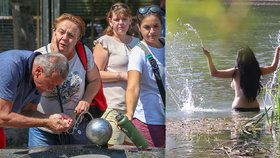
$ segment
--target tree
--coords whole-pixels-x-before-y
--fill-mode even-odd
[[[14,48],[17,49],[23,49],[34,50],[35,46],[35,35],[36,37],[33,21],[33,17],[31,13],[32,9],[32,1],[30,0],[11,0],[12,11],[13,21],[13,30],[14,44]]]

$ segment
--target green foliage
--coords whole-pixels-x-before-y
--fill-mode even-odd
[[[203,34],[210,31],[222,38],[226,40],[231,40],[231,35],[235,34],[248,31],[248,27],[255,27],[250,25],[252,20],[255,20],[255,17],[252,17],[249,12],[252,6],[248,5],[241,5],[237,3],[232,4],[230,3],[226,4],[222,1],[218,0],[174,0],[172,1],[167,1],[167,29],[171,32],[175,32],[178,24],[177,20],[178,18],[182,19],[184,23],[189,23],[192,25]]]
[[[276,125],[280,126],[279,125],[280,121],[280,86],[278,86],[280,79],[280,74],[278,71],[277,78],[277,84],[275,85],[268,85],[271,83],[269,83],[265,86],[265,90],[266,92],[269,96],[273,102],[273,104],[267,109],[265,104],[265,109],[264,113],[266,116],[267,121],[269,126],[270,131],[271,131],[273,126]],[[270,108],[271,110],[272,109],[270,114],[269,112]]]

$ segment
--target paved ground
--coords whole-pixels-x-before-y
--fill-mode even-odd
[[[19,149],[4,149],[0,150],[0,158],[5,158],[7,157],[12,158],[16,158],[20,157],[25,158],[51,158],[55,157],[66,158],[88,158],[92,157],[99,158],[139,158],[163,158],[164,156],[164,149],[152,148],[145,151],[138,151],[135,147],[119,145],[120,146],[115,146],[107,148],[103,148],[95,146],[89,145],[66,145],[64,146],[54,146],[42,148],[34,148],[31,152],[33,153],[29,153],[28,154],[29,150],[25,148]]]

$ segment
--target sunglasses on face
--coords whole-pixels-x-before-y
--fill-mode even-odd
[[[147,6],[139,8],[138,12],[143,16],[144,16],[150,13],[160,13],[160,11],[161,11],[159,7],[155,6]]]

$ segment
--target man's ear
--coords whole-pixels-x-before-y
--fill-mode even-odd
[[[44,69],[40,66],[37,66],[35,69],[35,73],[34,76],[38,78],[41,74],[42,76],[43,70]]]

